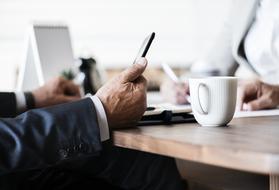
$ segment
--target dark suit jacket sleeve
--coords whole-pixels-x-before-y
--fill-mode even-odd
[[[99,129],[96,116],[94,104],[90,98],[87,98],[76,102],[69,103],[43,109],[36,109],[24,113],[15,118],[0,119],[0,174],[19,170],[34,169],[40,168],[55,164],[62,161],[90,155],[97,155],[101,149],[101,145]]]
[[[16,98],[14,93],[4,92],[0,92],[0,117],[12,117],[16,116]]]

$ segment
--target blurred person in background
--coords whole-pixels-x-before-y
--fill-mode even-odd
[[[240,81],[238,95],[238,106],[240,110],[255,110],[275,108],[279,105],[279,0],[250,0],[242,1],[238,0],[236,4],[234,17],[231,23],[233,29],[230,31],[226,31],[220,36],[212,50],[202,59],[193,64],[191,70],[193,75],[204,76],[212,76],[217,75],[228,76],[235,75],[239,66],[248,68],[253,74],[253,79]],[[161,85],[161,92],[167,101],[177,104],[183,104],[188,103],[186,96],[189,92],[188,82],[178,83],[168,80]],[[169,89],[174,89],[171,94]]]

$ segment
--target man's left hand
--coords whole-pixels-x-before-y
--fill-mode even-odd
[[[34,97],[35,101],[35,106],[36,108],[54,105],[68,102],[80,99],[81,97],[79,89],[79,87],[69,80],[67,80],[61,77],[59,77],[53,79],[49,81],[43,86],[33,91],[32,93]]]

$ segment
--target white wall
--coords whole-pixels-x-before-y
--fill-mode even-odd
[[[22,63],[22,56],[24,48],[23,42],[27,26],[32,20],[55,21],[65,21],[70,26],[75,57],[87,54],[96,56],[97,60],[105,67],[124,67],[131,64],[144,37],[152,31],[156,32],[157,35],[151,50],[148,55],[150,62],[150,66],[158,66],[163,61],[175,66],[185,66],[206,52],[211,46],[211,44],[221,31],[229,27],[228,18],[233,0],[125,0],[0,0],[0,90],[13,90],[15,86],[15,74],[17,66]]]

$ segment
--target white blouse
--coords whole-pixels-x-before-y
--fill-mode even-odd
[[[262,0],[257,13],[255,20],[247,34],[244,43],[244,47],[245,51],[248,61],[254,68],[262,77],[264,81],[269,83],[278,84],[279,82],[279,0]]]

